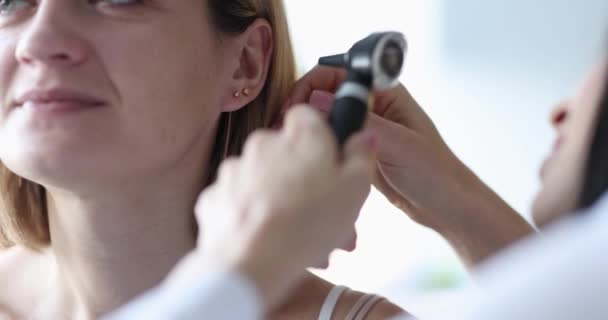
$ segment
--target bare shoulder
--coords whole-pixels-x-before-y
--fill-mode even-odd
[[[318,320],[320,310],[327,296],[335,285],[327,281],[312,274],[308,274],[306,278],[297,289],[293,291],[287,302],[278,310],[271,315],[271,320],[303,319]],[[388,300],[383,298],[377,301],[369,311],[365,320],[385,320],[395,316],[404,314],[405,311]],[[346,290],[340,298],[333,314],[332,319],[346,319],[346,317],[361,298],[367,295],[364,293],[352,290]]]
[[[41,290],[41,283],[45,283],[43,277],[48,274],[48,258],[43,254],[34,252],[21,247],[12,247],[14,248],[0,250],[0,281],[4,284],[0,290],[0,316],[4,316],[10,319],[16,318],[15,314],[19,314],[23,311],[32,306],[27,304],[38,300]]]
[[[271,320],[307,319],[316,320],[321,307],[327,295],[334,285],[312,274],[308,273],[298,287],[293,290],[291,294],[282,306],[269,315]]]

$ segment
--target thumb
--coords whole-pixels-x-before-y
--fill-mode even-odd
[[[343,150],[343,167],[347,175],[361,173],[367,174],[367,177],[371,178],[375,170],[377,147],[377,134],[371,129],[366,129],[361,132],[353,135],[345,144]]]

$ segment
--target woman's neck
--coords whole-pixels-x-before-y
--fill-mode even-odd
[[[59,284],[67,294],[70,308],[85,309],[90,315],[97,316],[112,310],[159,283],[181,257],[193,248],[195,244],[193,207],[196,200],[196,192],[185,193],[173,192],[168,188],[154,188],[154,190],[142,190],[141,194],[118,193],[111,195],[105,194],[102,201],[88,201],[64,195],[49,195],[49,219],[52,241],[52,250],[59,268]]]
[[[72,314],[85,314],[94,318],[111,311],[156,285],[164,278],[181,257],[194,248],[196,243],[194,207],[202,185],[201,173],[207,171],[207,167],[200,165],[202,157],[197,157],[199,164],[173,170],[170,175],[159,175],[152,181],[138,181],[137,185],[124,185],[107,188],[92,198],[54,190],[48,191],[49,220],[52,243],[51,249],[58,266],[57,282],[63,293],[58,304]]]
[[[182,202],[190,205],[179,205],[175,194],[160,201],[161,194],[150,195],[154,201],[140,201],[136,203],[128,203],[125,197],[121,203],[114,198],[114,203],[80,203],[76,200],[53,198],[54,205],[49,211],[53,253],[57,261],[60,285],[67,292],[73,308],[84,308],[95,316],[112,310],[159,283],[181,257],[193,248],[195,244],[193,207],[195,198]]]

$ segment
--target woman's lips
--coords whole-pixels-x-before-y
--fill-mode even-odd
[[[563,143],[563,137],[559,136],[556,140],[553,147],[553,153],[556,153],[560,148]]]
[[[553,146],[553,148],[550,154],[543,163],[541,167],[540,174],[541,179],[545,178],[547,174],[547,172],[553,160],[563,144],[564,140],[561,136],[556,139],[556,140]]]
[[[95,108],[103,107],[105,105],[102,103],[87,103],[79,101],[67,100],[48,101],[44,102],[36,101],[27,101],[22,105],[17,107],[25,110],[43,113],[48,114],[56,114],[56,115],[88,110]]]
[[[19,95],[13,103],[14,106],[23,110],[40,112],[48,114],[60,114],[71,113],[76,111],[89,110],[93,107],[98,107],[107,104],[102,99],[98,98],[94,95],[79,90],[56,86],[51,88],[44,89],[39,87],[34,88]]]

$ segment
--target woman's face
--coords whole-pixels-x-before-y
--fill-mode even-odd
[[[7,167],[19,175],[39,183],[71,187],[84,181],[119,181],[154,174],[159,175],[196,153],[211,143],[213,130],[220,110],[224,62],[224,53],[210,25],[205,1],[191,0],[143,1],[33,0],[2,1],[0,8],[0,158]],[[84,94],[103,102],[101,106],[72,109],[53,109],[53,104],[35,104],[13,105],[30,90],[53,90],[58,88]]]
[[[534,219],[539,226],[543,226],[575,210],[581,193],[585,166],[595,128],[594,118],[596,118],[605,86],[604,82],[608,71],[608,61],[604,61],[597,65],[587,77],[575,97],[558,105],[552,115],[552,122],[557,132],[557,139],[552,153],[545,162],[541,171],[541,177],[544,186],[536,198],[533,209]]]

